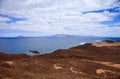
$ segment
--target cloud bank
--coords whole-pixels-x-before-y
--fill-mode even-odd
[[[24,34],[24,35],[29,36],[32,34],[34,36],[53,35],[56,34],[62,34],[81,35],[101,36],[120,36],[120,5],[120,1],[118,0],[74,0],[75,1],[71,0],[0,0],[0,30],[21,30],[26,31]],[[17,35],[19,34],[20,35],[23,33],[17,33],[13,31],[12,33]],[[5,33],[1,33],[0,32],[1,36],[6,35]]]

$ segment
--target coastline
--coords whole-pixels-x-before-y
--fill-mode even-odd
[[[14,39],[15,38],[5,38],[1,39],[0,37],[0,52],[10,53],[14,54],[13,53],[15,54],[20,53],[18,54],[23,53],[30,55],[31,55],[33,54],[29,52],[30,50],[35,51],[37,51],[43,54],[46,53],[51,53],[55,50],[60,49],[67,49],[71,47],[77,46],[78,45],[82,45],[86,43],[102,42],[100,41],[108,39],[109,40],[120,40],[120,38],[117,38],[113,37],[115,38],[109,37],[110,38],[106,37],[107,38],[103,37],[80,37],[76,36],[78,37],[35,37],[37,38],[33,37],[34,38],[30,37],[32,38],[27,37]]]
[[[81,45],[72,47],[68,49],[60,49],[55,51],[51,53],[43,54],[39,55],[31,56],[24,54],[10,54],[0,53],[0,79],[22,79],[20,78],[27,79],[71,79],[69,78],[78,79],[80,78],[85,79],[119,79],[120,77],[120,41],[110,41],[106,40],[106,41],[95,43],[88,43]]]

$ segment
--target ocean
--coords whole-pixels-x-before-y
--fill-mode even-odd
[[[92,37],[52,37],[54,38],[50,37],[26,37],[22,38],[0,38],[0,52],[10,53],[14,54],[18,54],[23,53],[31,55],[32,53],[28,51],[33,50],[35,50],[40,52],[41,54],[46,53],[50,53],[58,49],[65,49],[75,46],[86,43],[91,43],[100,41],[109,39],[110,40],[120,40],[120,38],[108,38]]]

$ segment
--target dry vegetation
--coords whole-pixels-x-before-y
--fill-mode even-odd
[[[110,44],[114,44],[113,45],[113,46],[109,45],[111,46],[108,45],[109,43],[108,42],[106,47],[106,45],[104,46],[97,47],[92,45],[93,44],[87,44],[80,46],[73,47],[69,49],[65,49],[57,50],[50,54],[46,54],[35,56],[28,56],[24,54],[15,55],[13,54],[6,54],[0,53],[0,79],[120,79],[120,47],[119,45],[115,46],[114,45],[115,44],[111,43]]]

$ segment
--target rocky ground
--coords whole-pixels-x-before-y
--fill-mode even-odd
[[[0,79],[120,79],[120,42],[116,42],[104,41],[104,42],[92,44],[87,44],[70,48],[68,49],[60,49],[53,52],[49,54],[45,54],[34,56],[30,56],[23,54],[5,54],[1,52],[0,55]]]

